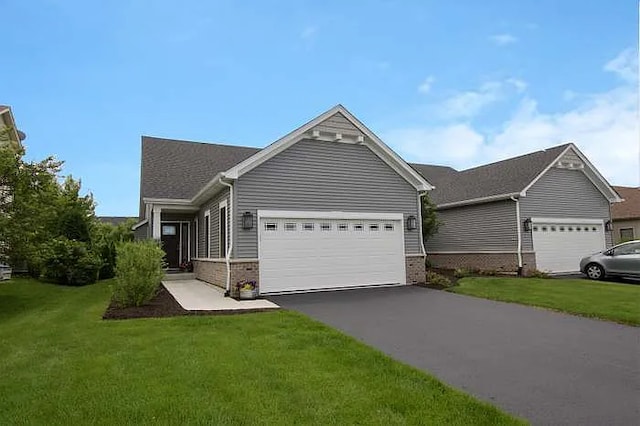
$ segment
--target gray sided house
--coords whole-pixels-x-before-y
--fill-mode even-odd
[[[344,288],[361,286],[416,283],[424,280],[424,251],[420,227],[420,195],[433,188],[430,184],[342,106],[338,105],[263,149],[142,137],[140,221],[134,228],[138,238],[154,238],[162,241],[171,269],[191,259],[197,278],[222,287],[233,295],[239,282],[255,280],[261,294]]]
[[[457,171],[449,167],[415,164],[411,165],[437,188],[429,194],[436,205],[442,225],[438,233],[425,242],[429,260],[434,266],[454,268],[467,267],[489,270],[515,271],[540,270],[552,272],[579,272],[579,260],[612,244],[610,205],[621,198],[576,146],[571,143],[463,171]]]

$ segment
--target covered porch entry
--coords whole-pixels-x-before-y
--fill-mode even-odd
[[[179,269],[180,265],[189,262],[195,256],[197,236],[197,226],[195,222],[197,212],[190,209],[162,208],[154,207],[153,224],[153,238],[161,241],[162,247],[166,254],[165,260],[169,269]]]

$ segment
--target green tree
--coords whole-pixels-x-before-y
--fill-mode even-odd
[[[428,194],[426,193],[421,196],[422,231],[422,236],[425,241],[437,233],[441,224],[441,222],[438,217],[435,204],[431,200]]]
[[[130,242],[134,240],[134,235],[131,228],[135,223],[136,219],[131,219],[123,223],[115,225],[104,223],[96,223],[93,228],[91,238],[92,250],[101,257],[102,264],[99,275],[100,279],[112,278],[115,274],[115,269],[117,252],[117,248],[121,243]]]

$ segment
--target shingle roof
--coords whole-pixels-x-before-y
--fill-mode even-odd
[[[176,140],[143,136],[142,141],[141,180],[140,197],[161,198],[188,199],[194,196],[200,189],[220,172],[228,169],[259,151],[259,148],[255,148]]]
[[[138,218],[137,217],[119,216],[98,216],[98,219],[100,222],[114,225],[118,225],[127,221],[128,220],[133,219],[137,220]]]
[[[437,188],[428,194],[436,204],[440,205],[493,196],[503,195],[521,192],[530,183],[554,160],[571,144],[565,144],[543,150],[485,165],[457,172],[453,169],[441,166],[415,164],[411,165]]]
[[[629,187],[615,186],[613,187],[625,201],[617,203],[613,203],[612,206],[611,212],[613,220],[628,219],[635,219],[640,218],[640,187]]]

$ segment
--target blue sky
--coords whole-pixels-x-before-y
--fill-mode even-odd
[[[573,140],[613,184],[638,185],[640,177],[637,84],[638,3],[634,0],[602,1],[326,1],[123,1],[0,0],[4,33],[2,71],[0,75],[0,104],[11,104],[19,127],[27,133],[28,158],[41,158],[52,153],[66,162],[65,172],[79,178],[96,199],[98,215],[136,215],[138,205],[140,135],[146,135],[262,147],[339,102],[343,104],[407,160],[465,168]]]

